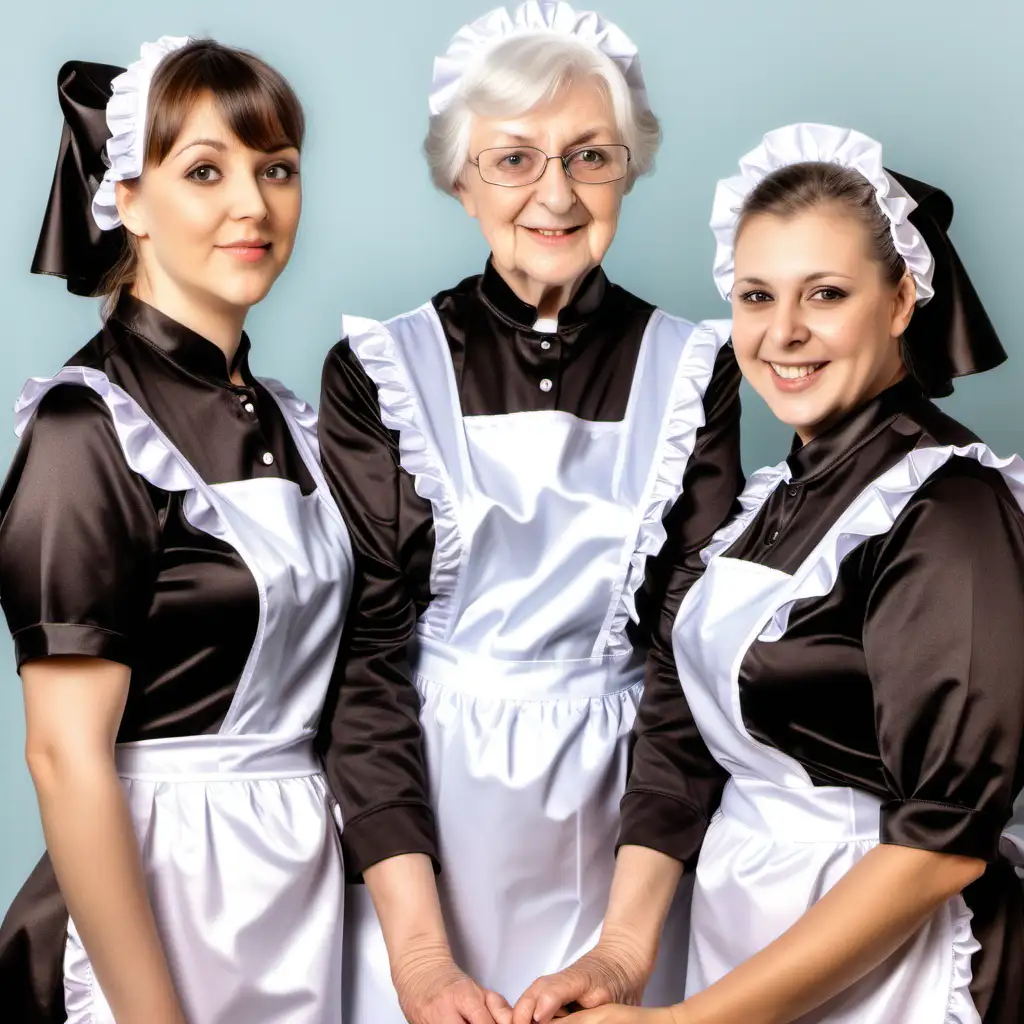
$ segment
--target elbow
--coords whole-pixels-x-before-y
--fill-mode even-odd
[[[30,732],[26,740],[25,760],[37,794],[42,797],[67,788],[68,784],[87,779],[99,772],[104,774],[115,773],[112,752],[106,754],[70,743],[59,736],[47,735],[34,735]]]

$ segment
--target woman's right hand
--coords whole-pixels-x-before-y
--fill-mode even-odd
[[[411,952],[392,968],[392,977],[402,1010],[409,1024],[510,1024],[513,1011],[506,1000],[497,993],[483,989],[456,965],[445,946],[433,950],[418,950]]]
[[[521,996],[515,1006],[511,1024],[546,1024],[555,1018],[565,1015],[564,1008],[574,1003],[577,1008],[589,1009],[611,1003],[638,1006],[653,967],[653,962],[637,943],[626,937],[620,939],[605,934],[591,951],[560,972],[537,979]]]

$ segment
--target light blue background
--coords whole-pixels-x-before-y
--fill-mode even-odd
[[[1024,358],[1018,329],[1024,286],[1024,172],[1024,60],[1024,2],[1011,0],[599,0],[602,12],[620,23],[639,45],[653,105],[663,120],[665,141],[656,172],[627,198],[621,230],[606,264],[613,279],[670,311],[694,319],[728,314],[711,281],[712,238],[706,226],[714,183],[769,129],[801,119],[851,125],[885,142],[886,164],[946,188],[957,202],[954,238],[1014,362],[988,376],[963,382],[947,406],[1000,451],[1024,450],[1021,398]],[[60,282],[27,274],[51,180],[61,124],[54,83],[61,62],[73,58],[123,64],[135,59],[140,41],[164,34],[208,35],[255,50],[289,76],[306,105],[310,129],[304,159],[305,213],[296,254],[287,273],[249,323],[257,372],[280,377],[315,401],[322,355],[336,339],[341,311],[380,317],[402,312],[480,268],[486,253],[476,228],[455,202],[431,190],[420,151],[432,57],[459,26],[488,9],[488,0],[150,0],[36,0],[6,9],[0,66],[2,137],[7,139],[0,260],[0,312],[4,350],[0,408],[9,409],[27,376],[52,374],[97,328],[97,304],[67,295]],[[34,796],[24,764],[21,696],[6,630],[0,634],[0,914],[43,849]],[[747,469],[782,458],[788,438],[749,392],[744,424]],[[0,462],[6,464],[15,448],[6,412],[0,418]]]

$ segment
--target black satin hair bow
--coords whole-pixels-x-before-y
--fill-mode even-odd
[[[932,398],[952,394],[954,378],[989,370],[1005,361],[1008,357],[948,234],[954,211],[952,199],[938,188],[890,170],[891,174],[919,205],[909,218],[924,239],[935,260],[933,283],[935,295],[927,304],[918,307],[904,336],[903,355],[911,374]]]
[[[126,239],[123,227],[103,232],[92,218],[91,203],[107,168],[105,147],[110,134],[106,122],[106,106],[112,92],[112,80],[125,70],[121,67],[73,60],[63,65],[58,76],[58,96],[65,120],[53,183],[31,270],[35,273],[64,277],[71,294],[96,296],[103,279],[114,266],[124,250]]]

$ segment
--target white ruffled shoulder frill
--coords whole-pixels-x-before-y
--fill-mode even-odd
[[[860,132],[828,125],[805,123],[791,125],[767,133],[758,147],[740,159],[738,176],[719,180],[714,197],[711,224],[717,243],[714,267],[715,280],[722,297],[729,300],[734,282],[734,253],[735,233],[739,215],[746,198],[763,179],[780,168],[803,162],[833,163],[856,170],[874,186],[879,207],[890,223],[894,245],[917,283],[917,304],[924,304],[935,295],[932,283],[934,259],[922,236],[908,218],[918,204],[883,166],[881,144]]]
[[[740,512],[713,535],[709,544],[701,551],[700,556],[706,566],[712,558],[722,554],[743,534],[752,522],[761,508],[780,483],[788,483],[791,477],[791,471],[786,461],[775,466],[759,469],[748,478],[743,491],[739,496]]]
[[[635,44],[620,28],[593,11],[576,11],[569,3],[546,0],[530,0],[520,4],[511,16],[505,7],[496,8],[459,30],[452,39],[445,53],[435,59],[429,106],[432,117],[442,113],[448,108],[457,94],[463,78],[496,46],[512,37],[547,32],[573,37],[610,57],[621,70],[628,86],[642,109],[648,108],[645,85]]]
[[[965,446],[926,447],[913,450],[876,480],[861,493],[832,526],[794,575],[784,602],[778,609],[758,638],[764,642],[776,641],[786,633],[792,607],[798,602],[828,595],[835,586],[843,560],[865,540],[888,532],[920,487],[953,457],[973,459],[982,465],[1000,472],[1019,506],[1024,510],[1024,461],[1017,455],[1006,458],[997,457],[984,443],[978,442]]]
[[[443,639],[454,613],[455,593],[462,567],[464,550],[457,512],[453,485],[437,447],[431,437],[424,412],[414,390],[395,339],[385,324],[371,319],[345,315],[343,319],[343,333],[367,375],[376,386],[381,419],[386,427],[398,433],[400,464],[413,480],[416,493],[432,504],[435,541],[430,573],[431,615],[421,621],[421,627]],[[432,316],[432,307],[429,303],[407,316]]]
[[[685,322],[659,311],[654,315],[663,321],[685,327],[690,332],[679,360],[667,408],[661,437],[653,462],[652,479],[642,507],[638,531],[622,589],[610,622],[598,642],[595,653],[617,654],[630,647],[625,633],[629,620],[637,621],[636,595],[643,581],[647,560],[660,552],[667,539],[663,518],[682,492],[685,472],[695,446],[697,434],[705,422],[704,399],[720,351],[731,339],[731,320],[705,320],[692,328]]]
[[[194,469],[136,402],[101,371],[86,367],[68,366],[49,378],[30,378],[15,403],[15,433],[21,437],[46,394],[55,387],[63,385],[86,386],[97,394],[109,409],[120,444],[129,467],[157,489],[170,492],[204,491],[205,487]]]
[[[111,136],[105,145],[109,165],[92,203],[93,218],[102,231],[111,230],[121,225],[115,198],[115,186],[117,181],[130,180],[141,176],[145,154],[145,133],[149,90],[155,70],[166,56],[191,42],[189,37],[163,36],[155,42],[142,44],[140,58],[112,81],[113,92],[106,109],[106,119]]]

